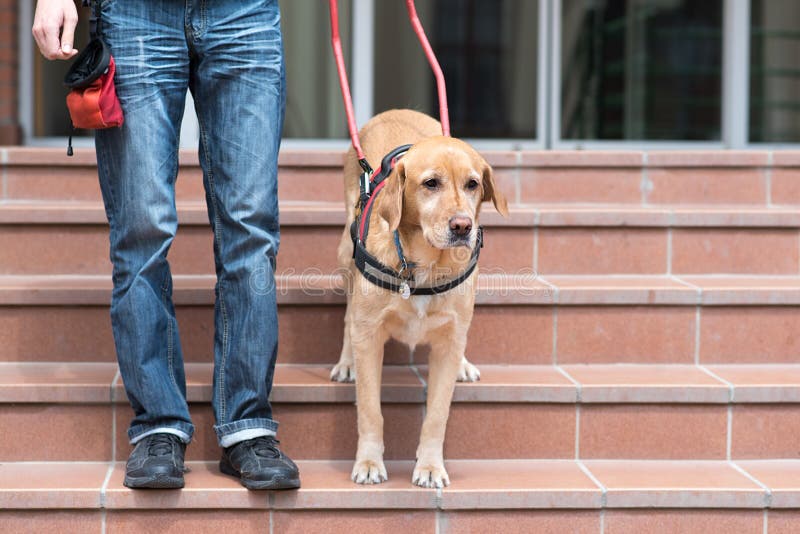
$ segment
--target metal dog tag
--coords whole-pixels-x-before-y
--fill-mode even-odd
[[[409,299],[410,295],[411,295],[410,288],[407,282],[403,282],[401,286],[401,289],[400,294],[402,298],[406,300]]]

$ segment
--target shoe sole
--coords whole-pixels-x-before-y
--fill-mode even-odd
[[[182,489],[185,485],[184,477],[174,477],[161,475],[146,477],[132,477],[126,476],[122,485],[132,489]]]
[[[233,476],[239,479],[242,485],[248,489],[255,490],[269,490],[292,489],[296,489],[300,488],[300,478],[286,478],[278,476],[266,481],[256,481],[242,478],[240,473],[226,460],[221,460],[219,466],[221,472],[227,475]]]

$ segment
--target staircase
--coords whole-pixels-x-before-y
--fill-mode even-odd
[[[452,485],[442,490],[417,489],[409,482],[424,409],[427,351],[387,344],[383,392],[389,483],[360,487],[348,480],[356,445],[355,387],[327,380],[341,348],[344,300],[336,275],[335,253],[344,219],[340,153],[283,151],[280,158],[282,240],[278,263],[280,351],[272,400],[283,447],[300,465],[303,489],[293,492],[250,492],[220,473],[210,405],[213,322],[212,242],[196,154],[183,152],[178,188],[180,229],[170,254],[175,279],[174,292],[187,368],[188,397],[197,433],[186,453],[190,468],[184,491],[130,491],[121,485],[129,447],[125,433],[131,413],[116,367],[108,310],[111,288],[107,230],[92,152],[79,151],[68,160],[61,150],[0,147],[0,531],[5,532],[401,532],[647,533],[652,532],[797,533],[800,521],[800,152],[491,152],[486,155],[512,207],[507,220],[485,207],[486,238],[475,316],[469,336],[468,357],[482,369],[481,382],[457,385],[444,451]]]

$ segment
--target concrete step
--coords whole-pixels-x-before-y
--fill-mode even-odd
[[[800,364],[735,366],[647,365],[481,366],[482,378],[478,383],[457,385],[448,425],[445,457],[455,459],[506,458],[725,460],[729,459],[800,458],[797,442],[800,419],[795,403],[800,402]],[[130,450],[125,433],[132,415],[114,363],[25,363],[0,363],[0,461],[94,461],[126,458]],[[303,459],[353,459],[356,445],[356,417],[354,385],[329,382],[329,366],[278,364],[273,393],[274,416],[281,424],[279,435],[288,454]],[[386,366],[382,389],[387,459],[413,459],[424,411],[427,370],[424,366]],[[187,396],[197,432],[187,454],[190,460],[216,460],[220,453],[212,429],[213,415],[210,407],[212,364],[187,364]],[[59,440],[46,439],[55,432]]]
[[[489,208],[481,218],[487,232],[480,266],[486,271],[510,274],[533,270],[545,274],[730,274],[793,275],[800,273],[800,212],[791,207],[691,206],[636,207],[615,205],[577,206],[568,205],[512,204],[510,218],[503,218]],[[102,204],[94,202],[0,202],[0,274],[110,274],[108,229]],[[286,201],[281,204],[282,234],[278,265],[278,273],[301,273],[310,269],[330,273],[337,269],[336,251],[345,221],[342,202],[310,202]],[[204,203],[183,201],[178,208],[181,225],[169,255],[174,274],[213,274],[212,239]]]
[[[458,532],[633,533],[663,532],[700,533],[714,529],[719,532],[789,534],[800,528],[800,462],[779,460],[749,462],[689,461],[458,460],[446,462],[452,483],[447,489],[431,490],[415,488],[409,483],[413,462],[388,462],[389,481],[378,486],[357,486],[349,481],[349,461],[300,461],[302,489],[282,492],[248,492],[230,477],[220,474],[215,463],[192,462],[184,490],[131,491],[121,486],[124,464],[109,462],[87,463],[7,463],[0,466],[0,520],[9,532],[27,532],[38,527],[68,532],[140,532],[157,524],[162,532],[212,532],[233,528],[243,532],[293,532],[314,533],[359,532],[377,529],[387,532],[454,533]]]
[[[0,274],[110,274],[108,227],[102,205],[95,202],[26,203],[0,203]],[[330,273],[338,269],[336,251],[341,237],[345,219],[343,204],[299,202],[281,203],[281,244],[278,259],[278,273],[301,273],[310,269]],[[481,266],[491,269],[514,271],[532,268],[533,248],[531,223],[536,216],[530,209],[523,209],[509,222],[494,213],[487,216],[493,237],[487,241],[482,253]],[[195,203],[181,203],[179,209],[180,227],[169,254],[172,271],[178,274],[210,274],[215,272],[212,248],[213,238],[208,222],[205,204]]]
[[[101,195],[98,183],[95,154],[92,149],[76,149],[74,157],[68,158],[62,149],[23,147],[0,147],[3,175],[3,200],[100,201]],[[282,151],[279,160],[279,199],[284,200],[314,200],[343,201],[342,168],[344,153],[325,151]],[[181,150],[179,156],[181,163],[176,186],[176,196],[182,200],[205,201],[205,195],[196,150]]]
[[[211,243],[196,152],[183,151],[177,190],[181,228],[170,256],[189,383],[188,398],[197,433],[188,451],[191,469],[185,491],[132,492],[121,486],[123,463],[129,451],[125,431],[131,415],[117,371],[108,316],[110,293],[107,233],[92,151],[79,150],[71,159],[59,149],[0,147],[0,531],[139,532],[158,524],[160,530],[318,532],[379,530],[425,532],[744,532],[782,534],[800,532],[800,363],[800,212],[800,151],[624,152],[488,152],[497,183],[512,205],[512,216],[504,220],[490,209],[482,216],[488,232],[476,309],[466,354],[483,370],[481,383],[457,385],[445,449],[452,487],[426,491],[410,485],[412,460],[424,411],[427,352],[388,343],[383,391],[389,483],[375,487],[355,487],[348,478],[356,442],[354,386],[329,382],[326,374],[340,351],[344,295],[332,271],[343,222],[341,152],[282,151],[279,163],[282,234],[278,286],[281,345],[273,400],[283,448],[300,462],[304,488],[293,493],[247,492],[236,481],[219,474],[210,402],[213,319]]]
[[[713,151],[594,152],[588,151],[488,151],[483,154],[493,167],[499,188],[515,203],[619,203],[631,205],[697,204],[729,204],[762,206],[800,204],[800,187],[798,183],[800,151]],[[4,178],[3,200],[100,200],[94,151],[77,149],[75,157],[67,158],[61,148],[4,147],[0,149],[0,160]],[[342,198],[342,165],[344,154],[340,152],[283,150],[279,158],[279,195],[282,200],[322,200],[340,202]],[[204,196],[196,151],[181,151],[180,159],[182,163],[177,184],[178,198],[182,200],[203,200]]]
[[[611,277],[553,276],[480,276],[475,314],[467,343],[467,356],[477,363],[530,364],[620,363],[709,364],[732,363],[798,363],[800,338],[792,333],[800,330],[800,277],[656,276]],[[111,287],[108,276],[4,276],[0,278],[0,361],[115,361],[108,309]],[[345,299],[335,277],[318,276],[313,278],[281,277],[278,281],[280,345],[279,360],[284,363],[335,363],[341,350]],[[174,293],[185,358],[189,362],[210,362],[213,344],[213,276],[175,276]],[[387,346],[386,362],[390,364],[426,363],[428,355],[424,346],[413,352],[393,342]],[[308,336],[309,325],[313,325],[315,335]]]

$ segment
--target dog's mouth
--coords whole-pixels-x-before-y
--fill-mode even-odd
[[[474,245],[474,240],[472,234],[463,236],[450,235],[446,248],[451,248],[466,247],[471,250]]]
[[[424,232],[424,236],[429,245],[434,248],[442,250],[451,249],[465,249],[471,252],[475,246],[477,238],[475,234],[471,233],[461,236],[448,232],[443,235],[432,232]]]

